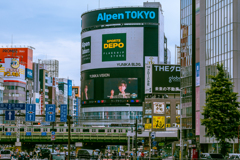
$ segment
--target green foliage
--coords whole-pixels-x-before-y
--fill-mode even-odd
[[[206,90],[206,106],[205,106],[202,114],[205,118],[200,121],[202,125],[206,126],[207,130],[206,136],[210,137],[214,137],[220,142],[221,146],[221,153],[226,156],[228,142],[225,140],[232,140],[238,136],[238,127],[240,124],[239,120],[240,114],[238,110],[239,104],[237,101],[237,93],[233,92],[233,84],[226,75],[222,63],[221,65],[217,64],[218,72],[216,76],[210,76],[211,81],[210,88]]]

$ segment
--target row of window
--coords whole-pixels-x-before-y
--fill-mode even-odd
[[[15,86],[4,86],[5,90],[12,90],[25,91],[25,87]]]

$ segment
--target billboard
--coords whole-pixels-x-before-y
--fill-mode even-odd
[[[143,96],[143,88],[144,78],[143,68],[109,68],[107,69],[102,69],[83,71],[81,73],[81,92],[82,106],[93,105],[97,105],[101,104],[108,105],[122,104],[126,105],[126,103],[137,103],[141,104]]]
[[[153,116],[153,129],[165,129],[165,116]]]
[[[15,82],[26,83],[25,78],[25,66],[21,64],[20,65],[19,58],[15,57],[10,57],[8,58],[4,58],[4,63],[2,63],[2,67],[0,69],[0,77],[3,77],[5,83],[6,82]]]
[[[26,69],[27,68],[31,70],[32,70],[33,56],[33,50],[28,48],[0,48],[0,58],[2,62],[4,62],[4,58],[7,56],[14,56],[20,58],[19,60],[22,62],[26,62],[22,65],[24,65]]]
[[[128,98],[128,99],[132,98],[134,99],[138,97],[138,79],[136,78],[108,78],[104,79],[104,98],[107,99],[117,99]]]
[[[116,34],[103,34],[102,37],[102,61],[126,61],[126,33],[120,33]]]
[[[102,25],[116,24],[131,23],[158,23],[158,8],[138,7],[133,7],[129,8],[114,8],[102,10],[98,10],[84,13],[81,17],[82,19],[82,30],[83,30],[90,27]]]
[[[109,29],[93,30],[86,32],[82,33],[81,38],[82,36],[82,42],[86,38],[91,37],[91,60],[86,63],[82,63],[81,68],[82,71],[86,70],[102,68],[111,68],[134,67],[143,67],[143,27],[130,27],[126,28],[117,28]],[[83,58],[83,53],[87,52],[82,50],[81,54]]]
[[[148,93],[152,93],[152,65],[145,65],[145,93],[147,94]]]
[[[91,37],[89,36],[90,37],[86,37],[82,39],[81,47],[82,49],[81,54],[82,52],[81,57],[82,55],[81,64],[83,64],[90,63],[91,61]]]
[[[72,90],[74,91],[75,95],[75,97],[80,97],[80,87],[78,86],[72,86]]]
[[[154,114],[165,114],[165,107],[164,102],[153,102],[154,110]]]
[[[180,65],[162,65],[158,64],[160,65],[153,65],[152,72],[152,86],[153,92],[158,93],[179,93],[180,91]]]

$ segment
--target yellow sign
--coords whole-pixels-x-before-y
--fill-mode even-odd
[[[151,124],[145,124],[145,128],[146,130],[151,129]]]
[[[18,72],[4,72],[4,76],[13,76],[20,77],[20,73]]]
[[[169,127],[171,127],[171,124],[166,124],[167,129]]]
[[[11,62],[11,67],[15,69],[17,69],[19,67],[19,63],[18,59],[13,58]]]
[[[165,116],[153,116],[153,128],[158,129],[164,129],[165,127]]]
[[[151,148],[157,150],[157,147],[156,147]]]

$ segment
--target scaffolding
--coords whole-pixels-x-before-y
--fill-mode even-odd
[[[47,71],[49,71],[49,72],[48,76],[51,77],[59,77],[59,61],[57,60],[44,60],[38,59],[38,63],[41,64],[45,64]]]

